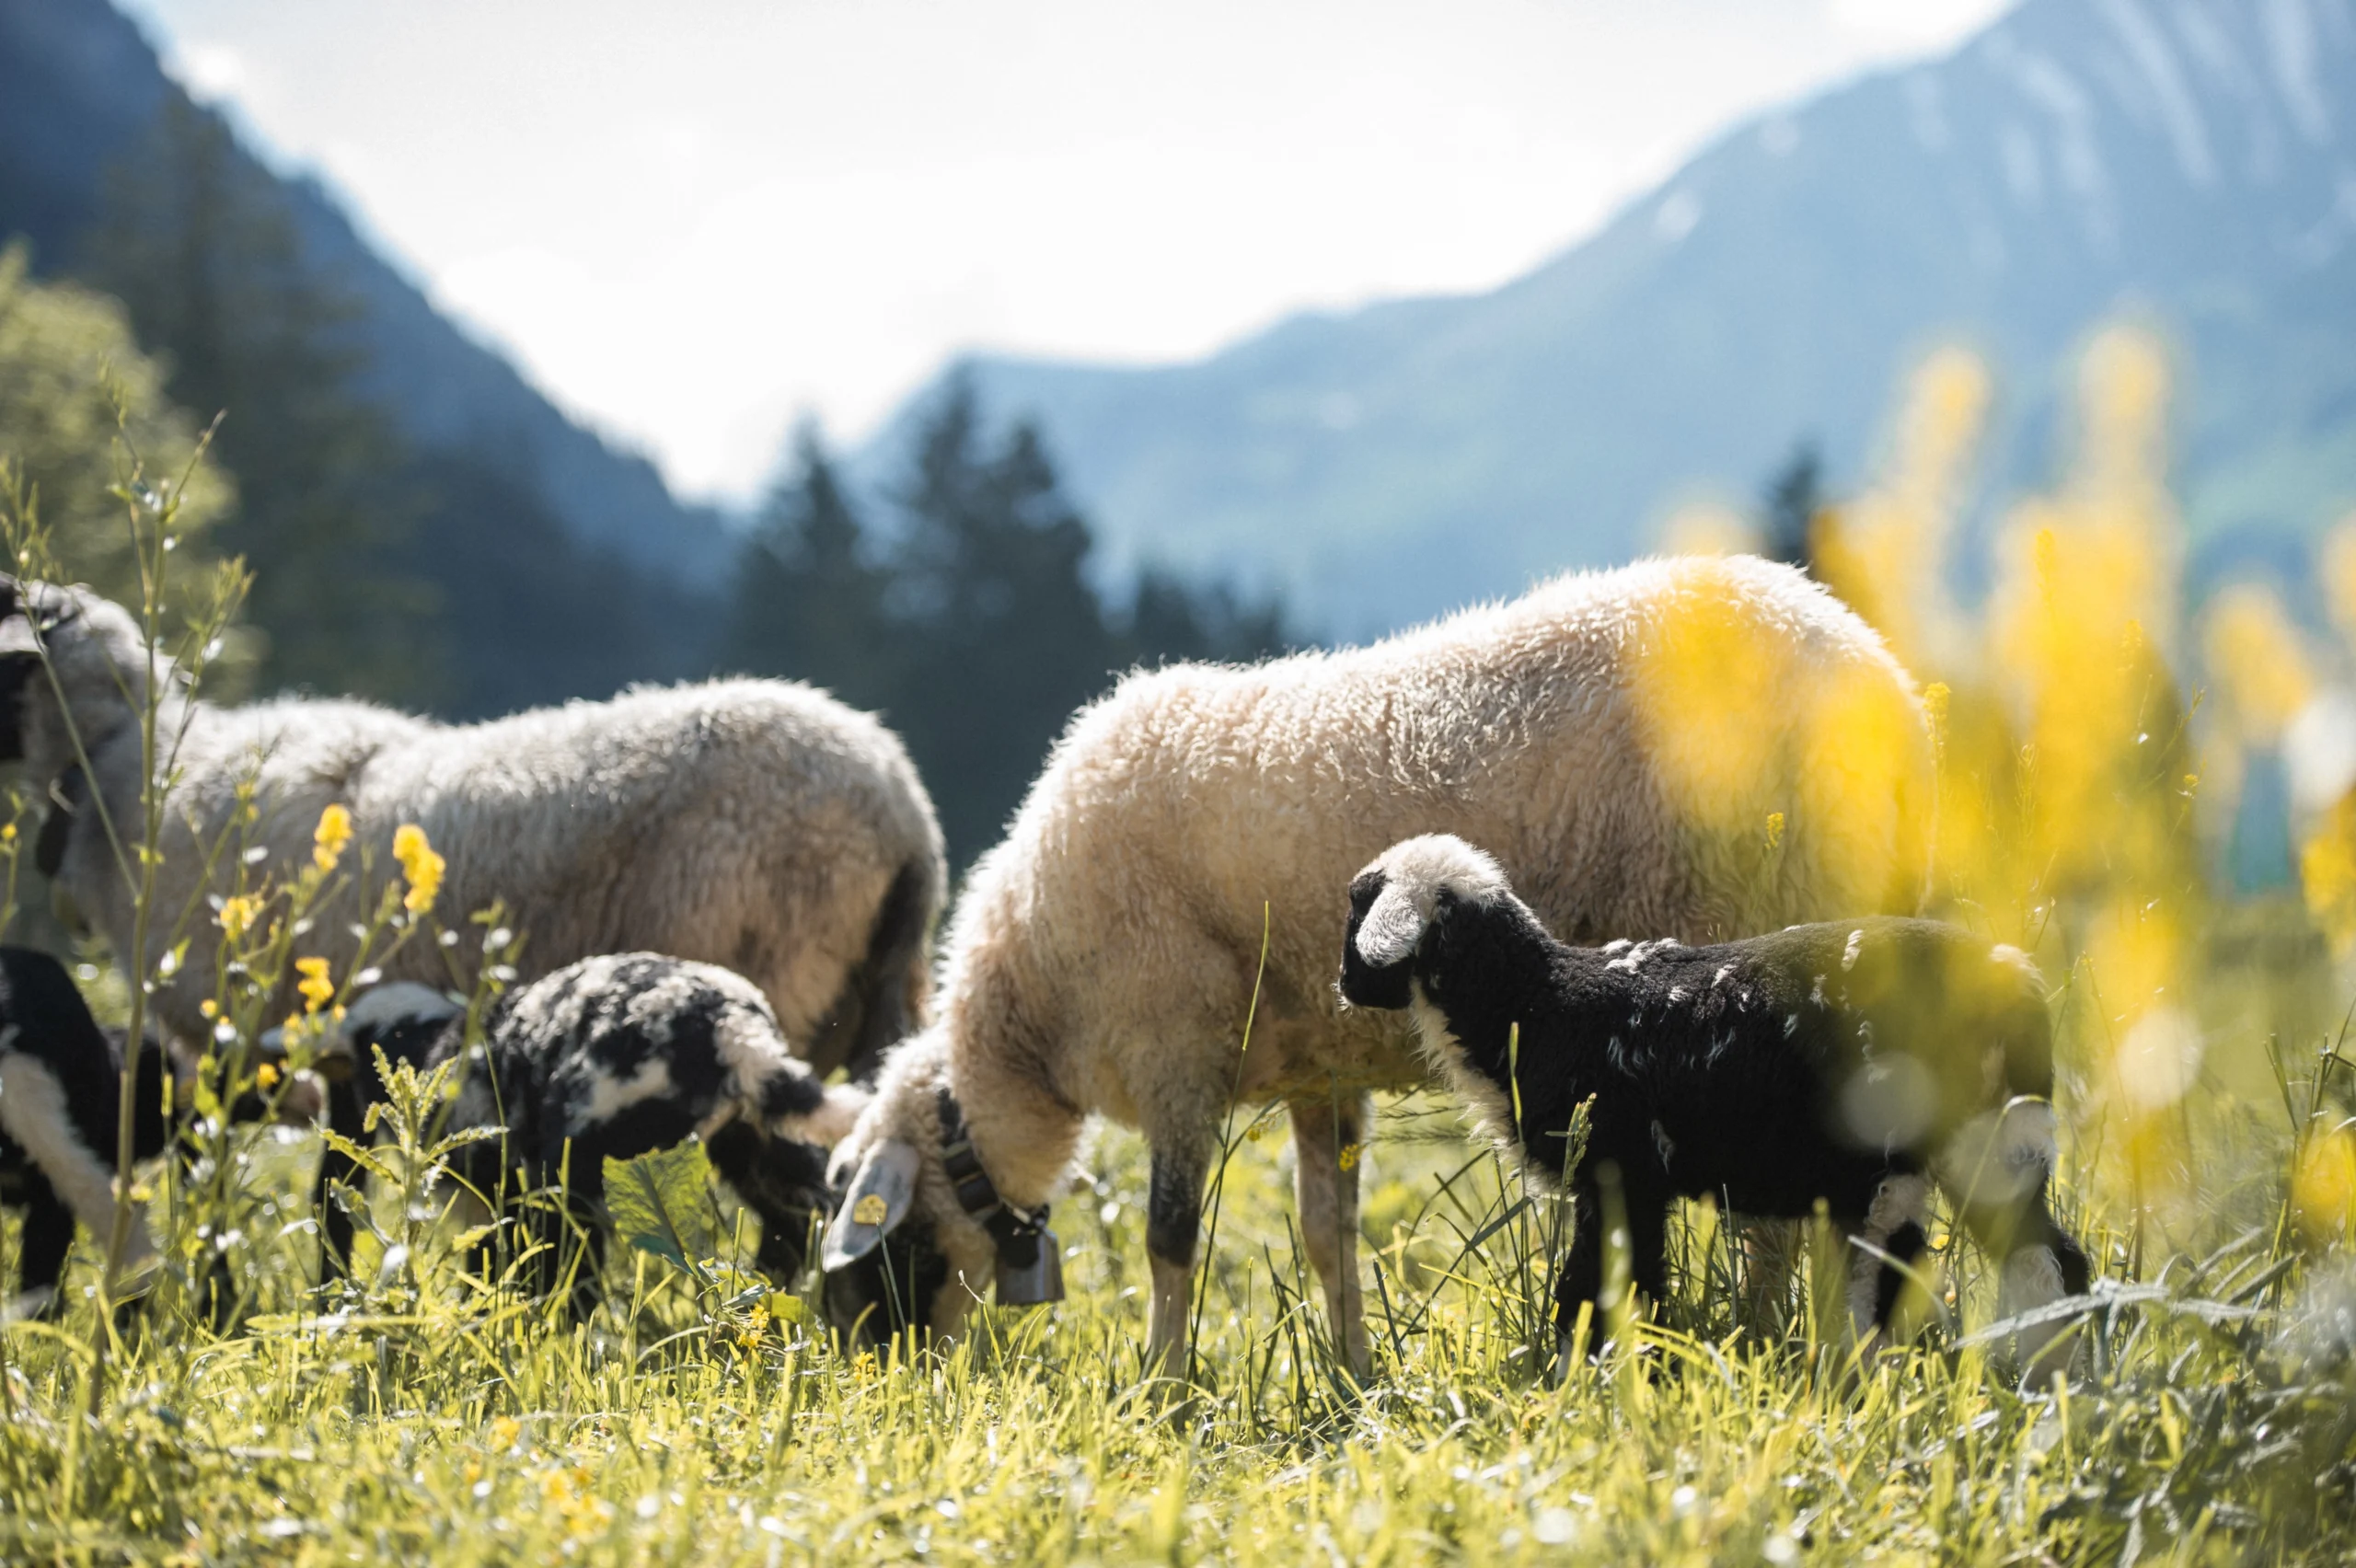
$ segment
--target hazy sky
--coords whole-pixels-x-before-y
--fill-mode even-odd
[[[1132,361],[1196,356],[1297,308],[1496,284],[1577,237],[1730,121],[1880,62],[1936,49],[2004,8],[1996,0],[124,0],[152,26],[171,69],[204,99],[228,104],[274,162],[320,170],[437,302],[508,351],[562,406],[651,454],[683,490],[740,498],[767,477],[794,416],[815,411],[837,438],[855,438],[952,352],[974,346]]]

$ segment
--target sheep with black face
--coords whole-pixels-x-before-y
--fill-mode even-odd
[[[1444,834],[1395,844],[1353,881],[1338,991],[1351,1007],[1408,1011],[1425,1057],[1535,1178],[1567,1186],[1575,1201],[1573,1240],[1558,1277],[1557,1328],[1568,1336],[1602,1289],[1604,1185],[1616,1182],[1624,1207],[1634,1283],[1657,1300],[1665,1292],[1664,1226],[1671,1201],[1707,1194],[1744,1216],[1805,1217],[1819,1200],[1854,1241],[1848,1305],[1861,1340],[1884,1327],[1926,1250],[1931,1189],[1942,1188],[1974,1237],[2003,1260],[1998,1313],[2006,1319],[2087,1288],[2088,1258],[2047,1206],[2055,1152],[2050,1025],[2038,974],[2024,954],[1939,922],[1888,917],[1807,925],[1745,940],[1690,948],[1670,940],[1588,948],[1559,943],[1514,893],[1493,858]],[[1585,1159],[1565,1171],[1565,1144],[1577,1107],[1592,1102]],[[2022,1329],[2016,1350],[2034,1367],[2062,1323]]]
[[[463,1061],[450,1127],[492,1129],[500,1136],[466,1146],[454,1171],[467,1189],[519,1219],[522,1195],[557,1185],[591,1241],[573,1297],[578,1308],[592,1300],[603,1233],[604,1160],[631,1159],[701,1136],[714,1169],[763,1225],[756,1262],[773,1276],[789,1281],[802,1271],[807,1235],[826,1199],[824,1147],[842,1136],[867,1101],[863,1090],[825,1086],[790,1050],[765,997],[746,980],[726,970],[642,952],[585,959],[505,995],[484,1019],[482,1045],[466,1052],[464,1008],[447,997],[410,982],[364,992],[350,1008],[326,1055],[341,1060],[362,1107],[384,1091],[374,1056],[381,1050],[387,1066]],[[539,1252],[533,1280],[542,1292],[556,1286],[560,1247]],[[551,1216],[536,1212],[527,1218],[533,1239],[561,1240]]]

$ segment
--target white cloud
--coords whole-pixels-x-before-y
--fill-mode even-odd
[[[191,41],[175,52],[167,67],[194,98],[205,102],[235,98],[249,86],[249,74],[244,54],[233,46],[215,42]]]
[[[1837,29],[1873,42],[1909,51],[1938,48],[1958,41],[2010,7],[2015,0],[1825,0],[1826,18]]]

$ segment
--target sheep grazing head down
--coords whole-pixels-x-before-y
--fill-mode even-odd
[[[920,1343],[954,1339],[971,1308],[992,1296],[999,1306],[1037,1306],[1061,1298],[1060,1249],[1043,1205],[1027,1209],[1004,1199],[985,1168],[962,1104],[950,1085],[941,1042],[920,1035],[889,1057],[875,1094],[852,1133],[836,1148],[828,1177],[837,1206],[824,1240],[824,1300],[831,1326],[848,1341],[870,1343],[913,1332]]]
[[[1344,1001],[1353,1007],[1402,1009],[1412,1006],[1415,960],[1459,907],[1487,905],[1512,894],[1502,870],[1492,857],[1452,835],[1428,835],[1397,843],[1358,874],[1349,888],[1350,914],[1337,988]]]

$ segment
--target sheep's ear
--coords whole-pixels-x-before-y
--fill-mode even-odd
[[[914,1198],[920,1159],[914,1147],[898,1140],[885,1140],[870,1151],[859,1167],[826,1234],[821,1266],[827,1272],[837,1271],[873,1251],[907,1216]]]
[[[1421,941],[1429,920],[1398,882],[1392,881],[1381,889],[1363,917],[1355,939],[1358,957],[1372,969],[1387,969],[1411,957]]]

